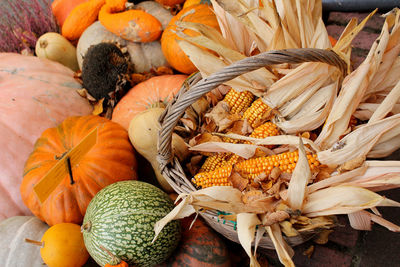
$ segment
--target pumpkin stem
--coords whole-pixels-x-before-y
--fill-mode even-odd
[[[33,240],[26,238],[25,237],[25,242],[39,246],[42,248],[44,247],[44,242],[40,241]]]
[[[108,263],[112,265],[116,265],[122,262],[121,261],[121,260],[112,253],[107,249],[104,246],[100,245],[100,248],[103,250],[112,258],[110,262]]]
[[[71,164],[70,157],[67,157],[66,159],[67,167],[70,179],[70,184],[73,185],[75,183],[73,179],[72,169]]]
[[[48,41],[46,40],[41,40],[39,44],[41,49],[42,47],[43,49],[47,47],[48,45]]]
[[[90,232],[91,228],[91,222],[89,221],[87,222],[81,226],[81,232],[87,231],[85,232]]]

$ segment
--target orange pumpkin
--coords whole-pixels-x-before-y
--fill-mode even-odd
[[[160,76],[156,76],[138,84],[131,89],[129,91],[119,102],[114,109],[112,117],[112,121],[117,122],[126,129],[129,129],[129,124],[135,115],[145,110],[149,107],[156,106],[161,103],[171,100],[174,95],[178,92],[187,77],[186,75],[162,75]]]
[[[116,123],[102,117],[90,115],[78,117],[70,117],[63,121],[58,127],[45,130],[35,144],[34,148],[25,165],[23,178],[20,190],[24,204],[38,217],[50,225],[65,222],[80,224],[90,201],[99,190],[112,183],[124,180],[137,179],[137,164],[132,146],[129,141],[127,131]],[[49,171],[59,160],[64,159],[64,155],[83,140],[97,126],[97,141],[91,149],[77,162],[71,165],[69,169],[71,173],[63,173],[63,179],[60,183],[44,202],[40,203],[33,188]]]
[[[169,24],[162,34],[161,41],[161,46],[165,57],[170,65],[175,69],[186,74],[190,74],[196,71],[197,69],[180,47],[177,40],[183,40],[177,34],[180,30],[176,23],[178,21],[191,22],[204,24],[219,30],[218,21],[212,9],[209,5],[199,4],[182,9],[175,17],[174,15]],[[199,33],[189,29],[185,29],[183,33],[190,36],[195,36]]]
[[[162,24],[157,18],[141,10],[125,10],[125,4],[128,0],[107,0],[105,5],[101,9],[99,13],[99,20],[106,29],[118,36],[124,39],[134,42],[151,42],[156,40],[160,37],[162,30]]]

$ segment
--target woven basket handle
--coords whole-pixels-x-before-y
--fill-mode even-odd
[[[307,48],[295,49],[275,50],[263,53],[237,61],[228,66],[197,82],[189,90],[185,90],[186,82],[182,87],[179,94],[171,104],[166,109],[163,115],[160,119],[161,125],[161,129],[159,133],[158,152],[157,159],[160,165],[161,171],[173,160],[171,143],[173,130],[186,109],[204,95],[216,87],[245,73],[270,65],[285,63],[322,62],[338,67],[344,75],[347,67],[346,64],[336,53],[331,50]],[[191,78],[199,80],[198,76]]]

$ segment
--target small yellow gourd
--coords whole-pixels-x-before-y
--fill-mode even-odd
[[[54,32],[49,32],[44,34],[38,39],[36,44],[35,51],[37,57],[42,58],[46,58],[50,60],[58,62],[68,67],[74,71],[77,71],[79,68],[76,53],[76,49],[66,38],[59,34]]]
[[[128,131],[130,140],[137,152],[139,153],[150,162],[155,173],[157,179],[163,190],[169,193],[174,191],[167,181],[162,175],[156,158],[158,153],[157,147],[158,137],[158,133],[161,127],[158,120],[165,108],[154,107],[141,112],[138,114],[131,120]],[[182,160],[189,154],[187,146],[182,138],[176,134],[172,134],[172,151],[175,156]]]
[[[84,265],[89,258],[89,254],[85,246],[80,225],[69,223],[60,223],[52,226],[45,231],[40,241],[25,239],[25,242],[40,246],[40,254],[45,264],[50,267],[80,267]]]

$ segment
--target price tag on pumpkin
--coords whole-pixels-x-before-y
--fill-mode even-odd
[[[79,144],[74,147],[60,159],[56,165],[35,185],[33,189],[38,198],[41,204],[46,201],[46,200],[67,175],[69,175],[72,184],[74,183],[72,169],[72,167],[79,163],[80,161],[86,154],[97,142],[97,135],[98,131],[97,127],[91,131]]]

